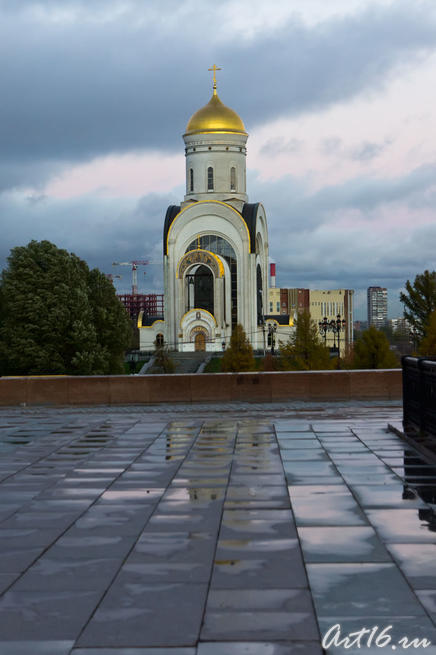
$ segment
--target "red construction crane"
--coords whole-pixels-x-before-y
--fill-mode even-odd
[[[132,295],[137,295],[138,291],[137,286],[137,266],[145,266],[149,264],[149,260],[133,260],[129,262],[113,262],[112,266],[131,266],[132,274]]]

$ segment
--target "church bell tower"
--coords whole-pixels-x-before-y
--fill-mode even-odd
[[[211,198],[241,207],[247,201],[246,188],[246,143],[248,137],[243,122],[237,113],[222,103],[217,93],[216,70],[221,70],[214,65],[213,69],[213,93],[209,102],[195,113],[189,121],[184,135],[186,163],[186,189],[185,202],[204,200]]]

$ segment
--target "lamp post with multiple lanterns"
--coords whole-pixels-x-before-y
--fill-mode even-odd
[[[340,336],[341,332],[345,329],[346,324],[346,320],[341,318],[339,313],[336,318],[329,321],[326,316],[318,324],[319,329],[320,333],[324,335],[324,340],[325,346],[327,341],[327,332],[332,332],[334,337],[334,347],[336,350],[336,335],[337,337],[337,348],[338,364],[338,368],[340,368]]]

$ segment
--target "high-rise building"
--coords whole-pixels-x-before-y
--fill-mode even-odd
[[[373,326],[379,329],[387,324],[387,289],[381,287],[375,286],[367,288],[367,300],[368,322],[368,327]]]

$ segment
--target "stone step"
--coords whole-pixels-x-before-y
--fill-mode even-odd
[[[208,355],[205,351],[201,352],[196,352],[186,353],[171,353],[170,355],[176,365],[176,373],[195,373],[198,369],[201,363],[205,360]]]

